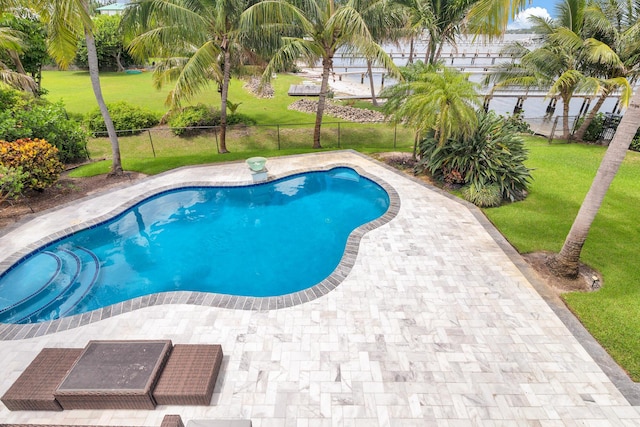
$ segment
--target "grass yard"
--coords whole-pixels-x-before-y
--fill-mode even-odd
[[[640,216],[640,153],[629,152],[609,191],[593,224],[581,256],[582,261],[601,272],[604,277],[604,287],[597,292],[564,294],[564,300],[594,336],[627,371],[636,382],[640,380],[640,269],[640,257],[637,246],[640,241],[640,228],[637,223]],[[486,214],[508,240],[522,253],[544,250],[559,252],[605,152],[605,147],[573,144],[550,144],[540,138],[527,138],[530,153],[528,166],[534,168],[534,181],[528,198],[521,202],[485,210]]]

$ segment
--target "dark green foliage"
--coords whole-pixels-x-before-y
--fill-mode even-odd
[[[150,128],[158,124],[160,120],[159,115],[151,111],[128,103],[124,101],[113,103],[108,103],[107,107],[114,125],[119,135],[128,134],[135,134],[145,129]],[[99,108],[97,107],[85,116],[85,124],[88,130],[93,133],[106,133],[107,129]]]
[[[86,147],[88,136],[79,123],[69,118],[61,102],[54,104],[42,99],[36,99],[31,96],[12,90],[0,89],[0,139],[7,141],[13,141],[26,138],[35,139],[44,139],[58,149],[58,158],[65,163],[86,159],[87,155]]]
[[[517,133],[532,134],[530,126],[523,118],[523,113],[519,112],[512,115],[508,114],[504,117],[505,122],[505,126],[507,126]]]
[[[46,32],[43,24],[34,16],[30,16],[22,17],[17,14],[8,14],[0,15],[0,27],[7,27],[20,32],[23,46],[19,56],[20,62],[25,71],[34,79],[38,86],[38,94],[42,95],[47,92],[40,87],[42,65],[51,62],[46,49]],[[16,72],[16,67],[12,60],[6,52],[0,51],[0,61]]]
[[[123,43],[123,37],[120,28],[121,15],[98,15],[93,18],[94,28],[94,35],[100,71],[125,71],[123,69],[136,63],[125,49]],[[85,39],[83,37],[80,41],[74,62],[79,67],[84,68],[88,68],[88,58]]]
[[[173,133],[178,136],[195,135],[202,131],[201,127],[211,127],[220,125],[220,111],[213,107],[208,106],[204,104],[198,104],[194,106],[189,106],[171,114],[168,121]],[[227,125],[234,125],[241,124],[250,125],[255,124],[255,120],[243,114],[236,113],[227,116]]]
[[[605,122],[606,118],[603,113],[597,113],[593,120],[589,125],[583,137],[583,141],[588,142],[597,142],[600,138],[604,129]],[[582,117],[576,122],[575,128],[577,129],[581,126],[584,121],[584,117]]]
[[[473,192],[485,191],[485,187],[497,185],[502,199],[512,201],[524,199],[531,177],[530,170],[524,164],[527,158],[527,153],[522,140],[505,122],[504,118],[491,113],[479,113],[479,126],[474,135],[464,138],[447,140],[442,146],[432,137],[426,138],[420,145],[421,158],[417,170],[427,170],[434,178],[444,182],[474,186]]]

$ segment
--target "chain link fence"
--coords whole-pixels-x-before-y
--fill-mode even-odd
[[[194,154],[205,152],[218,152],[220,148],[220,126],[204,126],[180,128],[172,128],[165,126],[159,126],[154,128],[121,130],[117,131],[123,156],[132,157],[160,157]],[[413,132],[407,127],[400,125],[394,125],[384,122],[360,123],[337,121],[333,122],[323,122],[321,130],[321,143],[323,148],[335,149],[362,148],[392,150],[411,148],[413,143]],[[269,150],[307,149],[312,147],[315,122],[288,124],[236,125],[227,127],[226,142],[228,149],[235,152]],[[92,157],[108,156],[108,138],[106,132],[94,134],[94,139],[90,142]]]

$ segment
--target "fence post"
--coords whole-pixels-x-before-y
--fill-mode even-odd
[[[278,150],[282,149],[281,148],[280,133],[280,126],[281,125],[277,124],[277,136]]]
[[[148,134],[153,154],[153,157],[156,158],[156,154],[155,149],[153,143],[151,134],[150,129],[147,129]]]
[[[214,127],[214,133],[216,144],[216,150],[218,154],[219,152],[219,145],[217,133],[217,127]]]
[[[338,148],[341,148],[341,141],[340,122],[338,122]]]

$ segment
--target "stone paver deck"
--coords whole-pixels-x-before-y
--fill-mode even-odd
[[[185,292],[165,298],[139,299],[111,310],[80,316],[64,324],[32,326],[0,325],[0,394],[4,393],[42,347],[84,347],[91,339],[169,339],[176,343],[220,343],[225,355],[211,406],[160,406],[152,411],[109,410],[99,411],[77,410],[58,412],[10,412],[0,403],[0,421],[7,423],[39,423],[117,425],[159,425],[165,413],[179,413],[184,420],[250,418],[255,426],[639,426],[640,418],[636,389],[579,328],[565,326],[577,323],[549,296],[543,299],[524,263],[475,209],[353,152],[334,152],[272,159],[267,163],[270,175],[277,177],[304,170],[325,168],[331,165],[349,165],[394,187],[401,202],[397,217],[362,236],[352,270],[337,288],[309,302],[279,309],[245,310],[213,307]],[[240,162],[212,166],[183,168],[43,214],[1,235],[0,265],[24,254],[25,247],[34,248],[51,235],[111,213],[116,206],[158,189],[184,183],[207,182],[214,184],[246,183],[251,179],[247,166]]]

